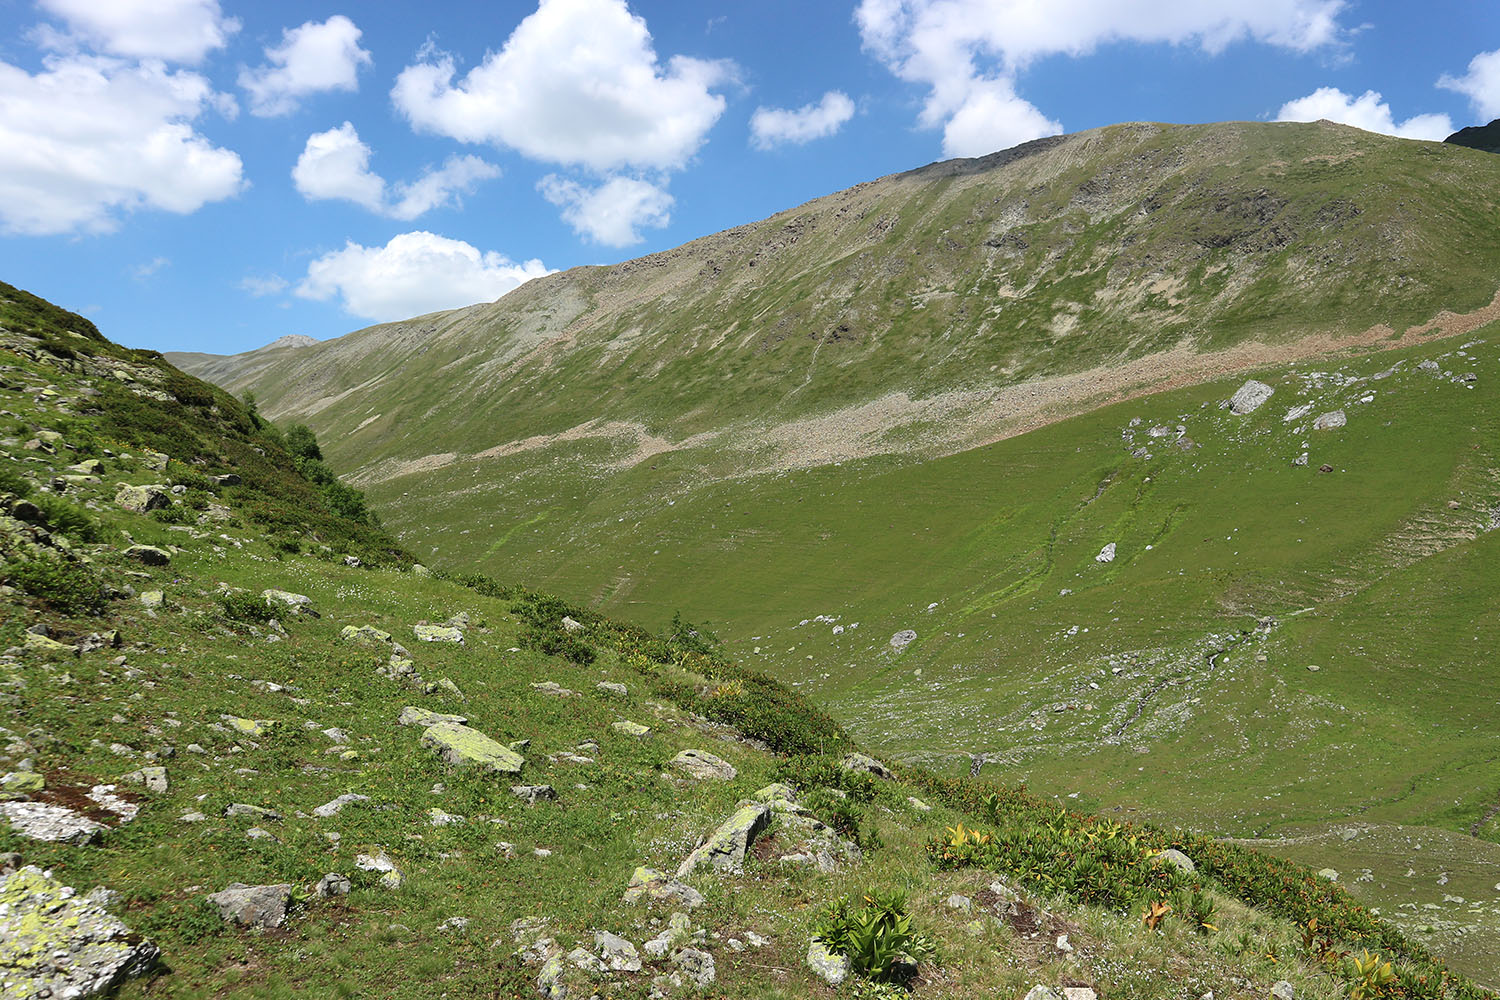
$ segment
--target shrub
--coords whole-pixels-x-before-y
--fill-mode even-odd
[[[84,566],[59,560],[42,560],[12,563],[6,570],[6,575],[17,588],[56,611],[65,614],[102,614],[107,598],[105,588],[95,574]]]
[[[218,599],[221,616],[230,621],[265,624],[274,617],[274,610],[260,597],[246,592],[228,592],[220,595]]]
[[[32,484],[27,480],[16,470],[2,466],[0,466],[0,492],[10,493],[19,497],[28,496],[32,491]]]
[[[102,524],[85,509],[53,496],[38,495],[33,501],[42,513],[45,524],[49,531],[63,535],[73,541],[88,544],[96,544],[106,540],[106,532]]]

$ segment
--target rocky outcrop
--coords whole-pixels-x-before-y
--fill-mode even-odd
[[[82,896],[33,865],[0,878],[0,991],[5,998],[92,997],[113,990],[130,977],[144,973],[155,964],[160,950],[104,910],[94,894]]]

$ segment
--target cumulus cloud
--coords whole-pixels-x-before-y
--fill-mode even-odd
[[[342,250],[331,252],[313,261],[295,291],[299,297],[316,300],[340,299],[345,312],[372,321],[389,321],[496,299],[529,279],[552,273],[536,258],[519,264],[496,252],[483,252],[467,243],[420,230],[394,236],[384,247],[365,247],[350,240]]]
[[[52,56],[37,75],[0,61],[0,228],[12,233],[42,235],[78,231],[101,232],[116,228],[120,213],[149,207],[184,214],[237,194],[244,187],[242,160],[232,151],[217,147],[193,129],[193,122],[218,100],[208,81],[194,72],[168,71],[158,60],[132,65],[107,57]]]
[[[308,200],[335,199],[351,201],[379,214],[409,222],[430,210],[459,200],[460,196],[471,192],[480,182],[500,176],[500,169],[474,156],[452,156],[440,168],[428,167],[416,181],[391,185],[369,168],[371,150],[359,137],[353,125],[347,121],[340,127],[310,136],[291,174],[298,191]]]
[[[45,30],[41,38],[55,48],[83,42],[100,51],[131,58],[146,59],[155,58],[189,64],[199,63],[209,52],[224,46],[229,36],[240,28],[238,20],[223,15],[218,0],[38,0],[42,9],[63,19],[71,31],[67,35]]]
[[[750,123],[752,142],[758,149],[769,149],[785,143],[800,144],[835,134],[843,124],[852,118],[855,108],[853,101],[841,91],[828,91],[818,103],[810,103],[796,110],[760,107],[753,113]]]
[[[1254,41],[1305,53],[1340,41],[1339,17],[1345,0],[1142,0],[1128,4],[1110,0],[1053,0],[1045,5],[1026,0],[862,0],[854,15],[865,47],[900,78],[929,88],[918,123],[928,128],[944,127],[944,151],[950,155],[976,155],[1009,144],[1060,132],[1061,126],[1016,94],[1015,79],[1034,60],[1051,55],[1083,56],[1106,44],[1123,42],[1192,45],[1212,55],[1239,41]]]
[[[296,28],[284,30],[281,45],[264,49],[267,63],[259,67],[242,70],[238,84],[250,94],[251,113],[264,118],[289,114],[296,109],[301,98],[325,91],[357,91],[359,67],[372,63],[371,54],[358,45],[362,31],[345,15],[334,15],[321,23],[308,21]]]
[[[472,143],[489,143],[509,147],[533,159],[606,171],[626,166],[661,169],[680,168],[697,151],[725,108],[725,99],[710,89],[732,77],[731,64],[676,56],[660,64],[644,19],[631,14],[624,0],[542,0],[537,10],[521,22],[502,47],[458,80],[453,57],[432,53],[400,72],[391,94],[395,107],[417,129]]]
[[[1454,128],[1448,115],[1433,113],[1418,115],[1397,123],[1388,104],[1383,101],[1380,93],[1369,89],[1357,98],[1333,87],[1323,87],[1306,96],[1284,104],[1278,113],[1277,120],[1306,122],[1326,119],[1369,131],[1407,138],[1440,141],[1453,132]]]
[[[549,202],[562,208],[562,216],[578,234],[597,243],[618,247],[639,243],[643,238],[637,230],[641,227],[663,228],[669,224],[674,198],[664,190],[646,181],[627,177],[614,177],[593,188],[553,175],[547,175],[538,184],[538,189]]]
[[[1438,80],[1438,86],[1464,94],[1469,98],[1476,113],[1484,121],[1500,118],[1500,48],[1494,51],[1480,53],[1470,61],[1467,73],[1460,78],[1445,74]]]

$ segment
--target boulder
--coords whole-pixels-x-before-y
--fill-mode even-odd
[[[1236,415],[1246,415],[1256,410],[1268,400],[1274,394],[1274,389],[1264,383],[1252,379],[1243,384],[1229,400],[1229,407],[1231,412]]]
[[[272,588],[263,590],[261,595],[267,605],[272,606],[280,605],[291,608],[300,613],[305,612],[316,616],[311,607],[311,598],[305,595]]]
[[[58,641],[38,633],[26,632],[23,639],[23,649],[32,652],[51,654],[78,655],[79,651],[78,646]]]
[[[456,766],[471,766],[494,772],[514,774],[520,773],[524,763],[522,756],[478,731],[461,724],[449,722],[439,722],[427,728],[420,739],[422,743],[437,750],[444,760]]]
[[[426,728],[441,723],[451,723],[464,726],[468,722],[468,718],[460,715],[440,713],[416,706],[404,706],[398,718],[398,724],[405,726],[417,725]]]
[[[337,815],[347,806],[355,803],[369,801],[369,796],[352,793],[347,793],[340,795],[331,801],[317,807],[312,810],[314,816],[321,818],[330,818]]]
[[[1312,430],[1327,430],[1346,426],[1347,418],[1344,410],[1340,409],[1319,415],[1312,424]]]
[[[1197,870],[1195,863],[1184,853],[1175,849],[1166,849],[1156,856],[1160,863],[1169,865],[1185,873],[1193,873]]]
[[[696,889],[660,871],[642,866],[635,869],[623,897],[624,903],[657,902],[693,909],[703,904],[704,898]]]
[[[80,845],[93,842],[106,827],[68,808],[48,803],[24,801],[0,802],[0,817],[6,820],[15,833],[35,840]]]
[[[581,631],[585,628],[582,623],[568,616],[564,616],[561,620],[560,624],[566,632],[573,633]]]
[[[668,766],[680,771],[692,778],[700,780],[731,780],[737,776],[737,770],[725,760],[705,751],[693,749],[680,751],[668,762]]]
[[[1271,986],[1271,995],[1274,1000],[1295,1000],[1295,989],[1291,983],[1285,980],[1279,980]]]
[[[171,560],[171,554],[164,549],[154,546],[137,544],[130,546],[121,552],[124,557],[150,566],[167,566]]]
[[[1062,996],[1055,990],[1051,987],[1044,985],[1037,985],[1026,993],[1024,1000],[1063,1000]]]
[[[644,737],[650,733],[650,728],[632,721],[623,720],[613,723],[613,728],[617,731],[629,736],[638,737]]]
[[[271,723],[226,715],[221,717],[222,721],[237,733],[250,737],[259,737],[264,736]]]
[[[597,931],[594,936],[599,958],[605,967],[611,971],[638,972],[642,970],[642,964],[638,951],[631,942],[608,931]]]
[[[623,697],[628,697],[628,690],[627,686],[621,683],[602,681],[596,684],[596,689]]]
[[[154,510],[165,508],[171,504],[170,491],[163,485],[150,485],[134,486],[122,483],[119,487],[114,501],[116,505],[127,511],[144,514]]]
[[[831,951],[821,939],[814,937],[810,942],[805,962],[815,973],[832,986],[838,986],[850,976],[852,965],[848,956]]]
[[[465,640],[462,631],[455,627],[443,625],[416,625],[413,629],[416,640],[424,642],[436,642],[462,644]]]
[[[1101,563],[1109,563],[1113,562],[1116,556],[1117,543],[1112,542],[1105,545],[1095,557],[1095,561]]]
[[[716,969],[714,960],[711,954],[703,950],[692,948],[678,948],[671,953],[670,959],[672,963],[680,968],[696,986],[703,988],[713,983],[716,978]]]
[[[917,633],[911,629],[906,629],[897,632],[891,636],[889,643],[892,648],[898,652],[903,650],[917,638]]]
[[[261,821],[279,822],[283,820],[283,815],[274,810],[267,808],[245,803],[232,803],[223,809],[223,816],[227,818],[242,817],[249,817]]]
[[[36,866],[26,866],[0,878],[0,994],[8,998],[89,997],[112,992],[127,979],[149,971],[161,953],[156,945],[143,939],[103,909],[103,900],[94,894],[81,895]]]
[[[844,758],[841,765],[845,770],[868,773],[880,778],[888,780],[893,779],[894,775],[877,759],[861,753],[852,753]]]
[[[389,645],[393,642],[391,634],[369,625],[359,626],[348,625],[340,631],[340,640],[368,646],[373,646],[382,644]]]
[[[220,487],[241,485],[242,481],[240,475],[233,473],[209,476],[211,482]]]
[[[241,883],[233,883],[223,891],[209,895],[206,899],[218,909],[220,915],[225,921],[245,927],[277,928],[283,926],[287,918],[287,909],[292,890],[291,884],[281,884],[252,886]]]
[[[708,839],[685,859],[676,874],[679,879],[690,877],[699,867],[706,865],[721,873],[736,873],[743,869],[745,855],[754,838],[765,829],[772,815],[770,806],[760,803],[749,803],[742,806],[718,827]]]

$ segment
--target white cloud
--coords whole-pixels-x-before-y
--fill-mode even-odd
[[[1232,43],[1249,40],[1305,53],[1340,41],[1338,18],[1345,0],[1138,0],[1130,3],[1100,0],[862,0],[854,15],[865,47],[902,79],[929,88],[919,122],[924,127],[945,127],[944,148],[949,155],[971,155],[1060,131],[1062,127],[1016,94],[1015,79],[1032,61],[1051,55],[1084,56],[1105,44],[1124,42],[1191,45],[1215,55]]]
[[[761,149],[768,149],[783,143],[801,144],[835,134],[843,124],[852,118],[855,108],[853,101],[841,91],[828,91],[818,103],[810,103],[796,110],[760,107],[753,113],[750,124],[753,145]]]
[[[347,121],[339,127],[309,136],[303,151],[293,169],[292,176],[297,190],[307,199],[340,199],[349,200],[378,212],[384,208],[385,182],[369,170],[370,148],[360,140],[354,127]]]
[[[291,174],[298,191],[309,200],[338,199],[351,201],[379,214],[402,220],[409,221],[436,207],[457,202],[460,196],[471,192],[479,182],[500,176],[500,169],[474,156],[453,156],[440,168],[428,167],[416,181],[388,186],[386,181],[369,169],[370,148],[361,140],[351,123],[345,122],[340,127],[310,136]]]
[[[642,180],[615,176],[594,189],[554,175],[546,175],[538,184],[538,189],[549,202],[563,208],[562,216],[578,234],[600,244],[619,247],[642,242],[639,227],[663,228],[669,224],[674,198],[661,188]]]
[[[631,14],[623,0],[542,0],[537,11],[523,20],[499,52],[493,52],[456,83],[453,57],[432,54],[401,72],[391,92],[394,104],[416,129],[474,143],[505,145],[533,159],[606,171],[624,166],[661,169],[680,168],[697,150],[725,108],[725,99],[709,90],[733,76],[730,64],[676,56],[660,65],[644,20]]]
[[[949,157],[978,157],[1040,137],[1059,134],[1063,129],[1059,122],[1048,118],[1033,105],[1016,95],[1011,81],[1005,78],[973,80],[965,100],[948,118],[943,131],[943,152]]]
[[[1325,119],[1373,132],[1413,139],[1441,141],[1455,130],[1447,114],[1419,114],[1397,124],[1388,104],[1383,101],[1380,93],[1369,89],[1357,98],[1336,88],[1323,87],[1306,96],[1284,104],[1278,113],[1277,120],[1307,122]]]
[[[228,37],[240,28],[238,20],[224,16],[217,0],[38,0],[41,8],[63,19],[72,31],[71,37],[43,31],[43,39],[53,46],[82,41],[101,51],[127,57],[145,59],[154,58],[192,64],[201,61],[208,52],[223,47]]]
[[[263,297],[277,294],[287,288],[288,282],[282,277],[275,275],[262,276],[248,275],[237,284],[239,288],[254,297]]]
[[[237,194],[244,186],[240,156],[215,145],[193,129],[192,122],[218,101],[208,81],[196,73],[168,70],[158,61],[131,65],[105,57],[55,56],[45,59],[43,71],[35,75],[0,61],[0,227],[12,233],[39,235],[114,229],[120,213],[149,207],[184,214]]]
[[[1468,96],[1476,113],[1485,121],[1500,118],[1500,49],[1490,52],[1484,52],[1477,55],[1470,61],[1467,74],[1460,78],[1445,74],[1438,80],[1437,86],[1464,94]]]
[[[171,262],[166,256],[158,256],[132,268],[131,273],[132,278],[138,281],[143,281],[149,278],[165,267],[170,266]]]
[[[268,64],[241,72],[237,83],[250,94],[252,114],[263,117],[286,115],[296,110],[300,98],[326,91],[357,92],[359,67],[372,63],[371,54],[358,45],[362,31],[345,15],[334,15],[321,23],[309,21],[293,29],[284,29],[281,45],[264,49]]]
[[[496,252],[483,252],[469,244],[423,231],[398,234],[383,247],[366,247],[350,241],[342,250],[331,252],[313,261],[295,291],[298,296],[319,301],[339,297],[346,312],[368,320],[389,321],[496,299],[529,279],[552,273],[536,258],[519,264]]]

